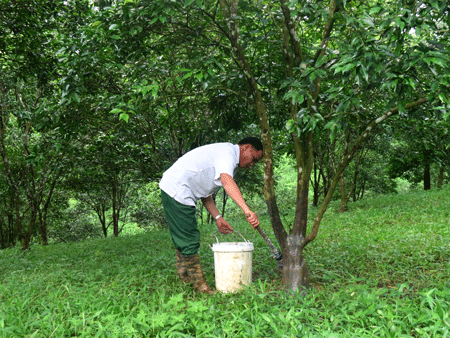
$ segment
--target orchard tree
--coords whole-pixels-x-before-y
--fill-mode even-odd
[[[8,185],[5,206],[9,224],[13,224],[15,236],[11,236],[9,245],[13,245],[16,238],[20,240],[23,249],[29,248],[31,237],[38,228],[43,245],[48,244],[47,227],[47,217],[54,191],[61,179],[61,175],[69,153],[69,140],[59,127],[64,111],[55,99],[58,90],[57,85],[59,78],[59,65],[57,61],[57,51],[60,34],[70,34],[79,27],[86,13],[88,1],[76,1],[69,3],[58,1],[25,0],[25,1],[3,1],[0,6],[0,154],[2,163],[0,169]]]
[[[264,195],[275,234],[283,252],[283,283],[289,291],[309,287],[308,269],[302,254],[304,247],[317,237],[320,224],[329,202],[343,172],[363,143],[381,122],[398,114],[405,114],[428,101],[445,110],[448,105],[449,64],[448,35],[448,7],[444,1],[431,1],[349,2],[334,0],[327,2],[282,1],[277,2],[221,0],[217,3],[185,1],[185,6],[192,6],[192,12],[205,18],[216,30],[207,37],[216,44],[229,46],[224,49],[247,82],[259,123],[264,147],[265,188]],[[343,123],[356,121],[355,129],[359,135],[348,148],[346,155],[341,159],[326,196],[312,224],[308,224],[309,189],[314,157],[314,133],[323,128],[331,130],[332,140],[341,133]],[[273,174],[273,148],[270,121],[284,116],[292,136],[297,162],[298,182],[294,221],[290,230],[284,227],[281,220],[275,194]],[[269,103],[277,93],[282,96],[285,101],[284,111],[268,112]]]
[[[102,131],[102,126],[97,126],[92,130],[88,142],[81,144],[76,156],[77,160],[67,178],[67,188],[75,193],[76,198],[96,214],[101,225],[103,235],[107,237],[110,226],[114,236],[118,236],[122,230],[128,218],[130,207],[136,196],[137,185],[142,183],[142,177],[136,167],[136,163],[139,158],[140,150],[133,142],[132,130],[125,128],[123,124],[119,124],[116,128]]]
[[[441,110],[433,110],[431,106],[425,105],[422,109],[418,109],[415,114],[407,119],[403,119],[393,125],[394,129],[396,142],[394,146],[394,153],[389,162],[389,170],[392,177],[405,177],[413,183],[423,182],[424,191],[432,188],[432,175],[431,171],[432,165],[436,165],[439,169],[439,174],[436,175],[437,179],[437,186],[442,185],[444,172],[444,168],[449,166],[449,150],[450,146],[449,125],[449,121],[444,120]]]

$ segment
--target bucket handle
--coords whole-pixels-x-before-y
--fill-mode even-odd
[[[236,230],[232,231],[235,232],[238,234],[243,238],[245,242],[250,243],[248,242],[251,242],[244,238],[244,237],[241,233]],[[217,243],[219,243],[219,241],[216,235],[216,234],[221,232],[218,231],[213,234],[216,239]]]

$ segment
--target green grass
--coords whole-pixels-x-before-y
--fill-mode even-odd
[[[342,214],[333,212],[339,206],[332,204],[324,219],[317,239],[306,248],[305,256],[308,263],[313,287],[306,297],[281,292],[280,278],[275,269],[276,265],[262,239],[239,218],[232,221],[232,225],[256,245],[253,254],[253,284],[238,294],[199,295],[181,284],[175,276],[175,255],[167,230],[157,230],[141,234],[67,244],[56,244],[45,247],[37,245],[24,252],[16,248],[0,251],[0,337],[325,337],[450,337],[450,212],[450,188],[440,190],[411,192],[406,194],[379,197],[350,204],[350,211]],[[208,245],[215,242],[213,225],[205,225],[201,228],[202,236],[201,259],[209,283],[214,286],[213,253]],[[266,231],[270,233],[267,216],[260,217]],[[313,219],[315,210],[310,212]]]

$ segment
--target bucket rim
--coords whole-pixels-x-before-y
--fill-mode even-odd
[[[240,236],[241,236],[244,241],[250,243],[250,241],[245,238],[241,233],[236,230],[232,230],[234,231],[231,233],[236,233]],[[219,243],[220,243],[216,235],[216,234],[220,234],[220,231],[217,231],[217,232],[213,234],[216,239],[216,242]]]
[[[244,252],[253,251],[254,247],[253,243],[251,242],[222,242],[220,243],[213,243],[212,248],[211,246],[212,251],[217,252]]]

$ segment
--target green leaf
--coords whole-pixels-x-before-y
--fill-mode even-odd
[[[117,30],[119,26],[117,25],[119,24],[112,24],[111,26],[110,24],[109,30]]]
[[[156,98],[158,93],[159,87],[158,85],[154,85],[152,88],[152,95],[154,99]]]
[[[288,131],[289,131],[294,127],[295,123],[293,119],[289,119],[286,123],[286,126],[285,126]]]
[[[187,7],[191,5],[195,0],[186,0],[184,4],[184,7]]]
[[[183,80],[192,76],[194,74],[191,72],[186,73],[184,76],[183,76],[181,80]]]
[[[447,65],[445,61],[439,58],[434,57],[430,57],[432,58],[429,58],[429,61],[442,67],[446,67]]]
[[[75,101],[78,103],[80,103],[81,100],[78,94],[77,93],[73,93],[72,96],[72,97],[74,100]]]
[[[116,108],[112,110],[108,113],[110,113],[114,114],[121,113],[123,112],[123,110],[119,108]]]
[[[129,118],[129,114],[125,112],[122,112],[119,116],[119,120],[125,120],[123,121],[128,122]]]
[[[317,60],[316,65],[316,67],[321,67],[323,64],[325,60],[325,55],[321,55]]]
[[[203,73],[201,72],[198,73],[193,76],[198,80],[200,81],[203,77]]]
[[[370,16],[371,15],[378,13],[382,10],[382,7],[373,7],[369,12]]]
[[[367,16],[364,16],[363,19],[363,21],[367,24],[372,27],[375,27],[375,25],[371,17]]]
[[[66,47],[64,47],[62,48],[55,53],[55,55],[60,55],[60,54],[64,53],[64,52],[66,49]]]
[[[204,5],[202,0],[196,0],[196,2],[198,6],[200,9],[204,9]]]
[[[367,83],[369,80],[369,76],[365,66],[362,63],[359,68],[360,70],[361,75],[362,75]]]
[[[291,99],[292,104],[298,103],[299,104],[303,103],[304,101],[304,96],[300,94],[297,90],[291,90],[284,95],[284,99]]]
[[[333,99],[338,95],[340,94],[337,92],[333,92],[335,93],[331,93],[328,97],[328,100],[332,100]]]
[[[450,100],[442,93],[439,93],[438,96],[441,102],[444,103],[449,103]]]
[[[398,27],[400,27],[401,30],[403,30],[405,26],[405,24],[401,18],[399,17],[398,16],[395,20],[396,23]]]

